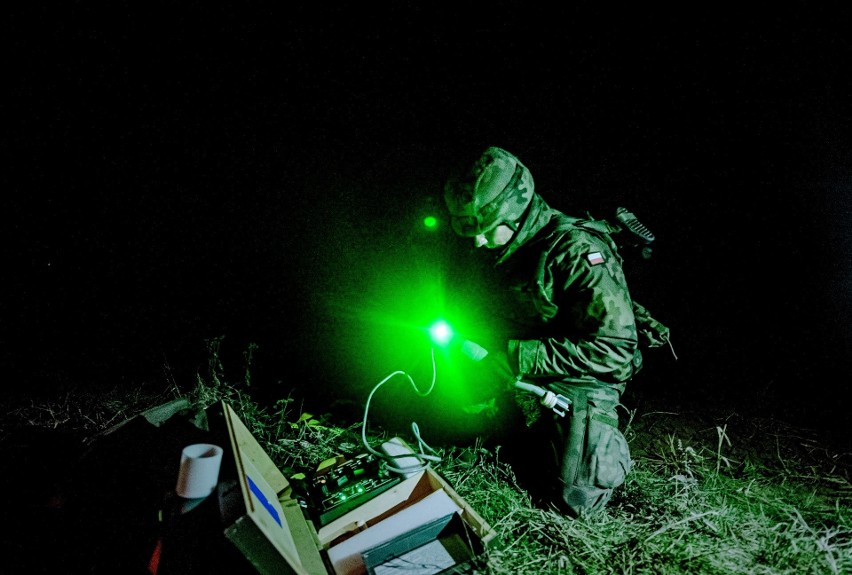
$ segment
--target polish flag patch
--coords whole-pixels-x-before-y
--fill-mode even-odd
[[[588,260],[592,266],[604,263],[604,258],[600,252],[592,252],[587,255]]]

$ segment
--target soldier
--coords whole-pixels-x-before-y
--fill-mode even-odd
[[[549,467],[543,461],[533,462],[538,474],[544,474],[549,490],[545,498],[571,517],[604,507],[633,466],[626,439],[618,427],[617,407],[626,384],[641,367],[637,316],[653,321],[657,336],[667,340],[667,329],[653,320],[641,306],[634,306],[622,269],[622,261],[611,235],[623,229],[602,220],[572,218],[549,206],[535,190],[531,173],[517,157],[502,149],[489,146],[474,164],[449,177],[443,195],[455,235],[473,239],[474,247],[487,249],[494,256],[493,269],[498,295],[488,298],[500,326],[494,329],[483,365],[495,370],[492,375],[506,390],[524,387],[515,383],[521,380],[570,399],[571,407],[564,416],[535,405],[542,416],[532,427],[545,429]]]

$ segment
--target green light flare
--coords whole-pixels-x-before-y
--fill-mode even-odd
[[[423,225],[428,229],[433,229],[437,228],[438,222],[437,218],[433,216],[426,216],[423,220]]]
[[[400,370],[411,376],[416,389],[403,377],[396,377],[387,382],[374,396],[370,408],[370,423],[403,431],[414,421],[434,433],[459,430],[463,437],[478,430],[483,418],[466,414],[462,410],[466,405],[480,402],[481,396],[472,388],[481,371],[480,366],[461,354],[454,344],[453,334],[479,334],[480,316],[470,310],[478,310],[479,300],[473,300],[447,276],[448,265],[441,263],[439,254],[415,252],[412,257],[403,257],[393,251],[377,251],[354,268],[339,268],[340,277],[327,277],[328,290],[317,294],[325,314],[316,323],[316,339],[324,345],[322,357],[329,393],[352,401],[359,407],[375,384],[389,373]],[[418,396],[429,388],[434,376],[434,389],[428,397]],[[439,317],[444,324],[436,324]]]
[[[453,331],[447,322],[443,320],[438,320],[432,324],[429,329],[430,339],[436,344],[443,347],[453,338]]]

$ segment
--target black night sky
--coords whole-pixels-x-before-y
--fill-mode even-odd
[[[836,433],[848,410],[841,399],[848,385],[852,322],[852,46],[845,12],[793,7],[763,12],[710,10],[614,13],[614,9],[529,10],[520,3],[496,3],[476,14],[397,3],[387,11],[264,3],[210,7],[203,3],[82,3],[17,8],[3,18],[2,263],[0,354],[5,394],[47,396],[77,385],[133,386],[170,377],[189,387],[206,360],[205,340],[223,336],[223,354],[237,365],[248,342],[257,344],[254,383],[270,395],[344,388],[359,399],[388,371],[407,368],[418,350],[388,358],[374,352],[383,345],[367,329],[360,333],[352,309],[393,317],[419,304],[384,298],[389,286],[407,283],[416,294],[423,241],[414,230],[418,217],[437,204],[443,179],[460,155],[496,144],[517,154],[533,172],[538,190],[551,204],[571,214],[610,217],[616,206],[628,206],[658,236],[654,259],[627,264],[634,296],[671,328],[677,362],[665,349],[652,352],[634,394],[681,401],[711,401],[736,413],[775,414]],[[425,250],[449,249],[440,233]]]

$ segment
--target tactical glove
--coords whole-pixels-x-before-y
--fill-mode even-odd
[[[669,328],[653,318],[648,317],[648,320],[637,326],[637,330],[643,344],[651,348],[661,347],[670,341],[670,332]]]
[[[633,308],[637,331],[641,344],[651,348],[661,347],[670,341],[670,329],[652,317],[648,310],[638,303],[634,301]]]
[[[471,382],[487,399],[478,403],[468,405],[463,407],[464,412],[470,414],[483,414],[489,417],[495,417],[499,410],[497,397],[512,391],[516,378],[511,370],[506,352],[498,349],[489,351],[483,356],[467,355],[475,362],[471,367],[476,383]]]

